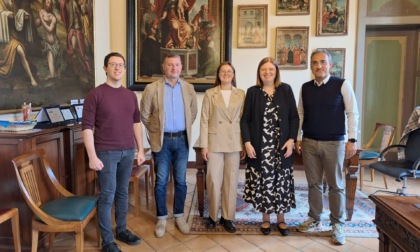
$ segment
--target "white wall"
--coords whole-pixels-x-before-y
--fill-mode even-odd
[[[344,36],[315,36],[316,10],[316,0],[311,0],[310,15],[296,15],[276,16],[275,5],[277,0],[233,0],[232,31],[232,61],[237,71],[237,79],[238,87],[245,90],[249,87],[255,84],[257,66],[261,59],[268,56],[275,57],[275,33],[276,27],[300,26],[310,26],[309,48],[309,52],[316,48],[346,48],[345,73],[345,78],[353,82],[354,75],[354,71],[356,35],[357,1],[349,1],[348,35]],[[125,55],[126,53],[126,21],[127,17],[126,12],[126,1],[120,0],[95,0],[95,18],[94,22],[95,36],[95,69],[96,85],[102,84],[105,80],[105,75],[103,71],[103,59],[105,55],[112,51],[117,51]],[[237,43],[237,5],[268,4],[268,44],[267,48],[262,48],[240,49],[236,47]],[[297,100],[301,84],[313,78],[309,69],[304,70],[281,70],[281,80],[291,85]],[[199,114],[193,126],[193,140],[197,140],[199,133],[199,122],[200,118]],[[201,112],[201,105],[203,97],[203,93],[198,93],[198,108]],[[194,161],[196,156],[191,149],[189,160]],[[141,92],[138,92],[138,98],[141,99]]]
[[[268,56],[275,57],[275,33],[276,27],[301,26],[310,26],[309,48],[309,52],[316,48],[346,48],[345,71],[345,78],[353,82],[354,75],[354,71],[356,35],[357,1],[349,1],[348,35],[344,36],[315,36],[317,0],[310,0],[310,15],[296,15],[276,16],[275,5],[278,0],[233,0],[232,33],[232,61],[237,71],[236,75],[238,87],[245,90],[255,84],[257,66],[261,59]],[[255,48],[249,49],[237,48],[237,5],[268,4],[268,44],[267,48]],[[119,0],[101,0],[100,4],[96,3],[96,10],[102,14],[100,19],[95,20],[95,25],[96,34],[106,33],[107,29],[105,28],[108,8],[107,3],[109,1],[110,21],[110,32],[111,50],[120,52],[125,54],[126,50],[126,2]],[[304,70],[281,70],[281,80],[291,85],[297,100],[301,85],[312,78],[310,69]],[[101,71],[102,67],[101,63],[104,55],[108,52],[108,47],[102,45],[104,40],[100,40],[95,36],[97,48],[96,59],[97,70]],[[193,140],[197,139],[199,134],[199,114],[193,126]],[[200,110],[203,97],[203,93],[197,93],[199,112]],[[195,154],[191,149],[189,160],[194,162],[195,158]],[[97,81],[104,74],[97,72]],[[138,92],[139,99],[141,99],[141,92]]]

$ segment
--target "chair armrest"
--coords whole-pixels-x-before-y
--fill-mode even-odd
[[[399,145],[399,144],[397,145],[391,145],[387,147],[381,151],[379,156],[378,159],[379,161],[383,160],[384,155],[391,149],[398,148],[404,148],[407,146],[403,145]]]

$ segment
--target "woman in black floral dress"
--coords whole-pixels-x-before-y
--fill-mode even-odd
[[[247,156],[246,180],[243,198],[247,202],[252,203],[255,209],[262,213],[262,219],[261,232],[267,236],[270,232],[270,214],[277,214],[277,226],[282,235],[287,236],[289,232],[284,217],[285,213],[296,207],[294,191],[293,164],[293,150],[299,126],[299,118],[294,95],[290,85],[280,82],[280,75],[278,66],[273,58],[266,57],[259,64],[257,74],[257,84],[247,90],[243,114],[241,120],[242,139],[245,145]]]

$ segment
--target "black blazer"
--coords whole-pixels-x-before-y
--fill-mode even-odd
[[[263,125],[263,118],[266,101],[264,94],[259,86],[253,86],[247,89],[243,113],[241,120],[241,131],[243,143],[245,143],[250,141],[255,150],[257,158],[255,159],[246,158],[247,164],[255,168],[259,168],[261,165],[261,149]],[[279,124],[281,132],[280,142],[281,146],[289,139],[293,139],[296,141],[299,125],[299,116],[297,110],[295,98],[291,86],[285,83],[281,83],[280,87],[276,87],[273,99],[275,104],[278,106],[278,115],[280,120]],[[288,158],[283,158],[284,151],[281,151],[282,155],[282,166],[291,167],[293,164],[293,154]]]

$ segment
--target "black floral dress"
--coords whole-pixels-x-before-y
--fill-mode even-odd
[[[248,165],[246,169],[246,180],[243,198],[247,203],[252,203],[256,211],[269,214],[276,214],[289,212],[291,208],[296,208],[294,189],[293,167],[282,167],[281,156],[281,145],[279,140],[281,135],[280,128],[278,124],[280,119],[278,117],[277,108],[269,95],[262,89],[262,91],[267,99],[264,114],[263,137],[261,155],[262,155],[261,168],[259,169]]]

